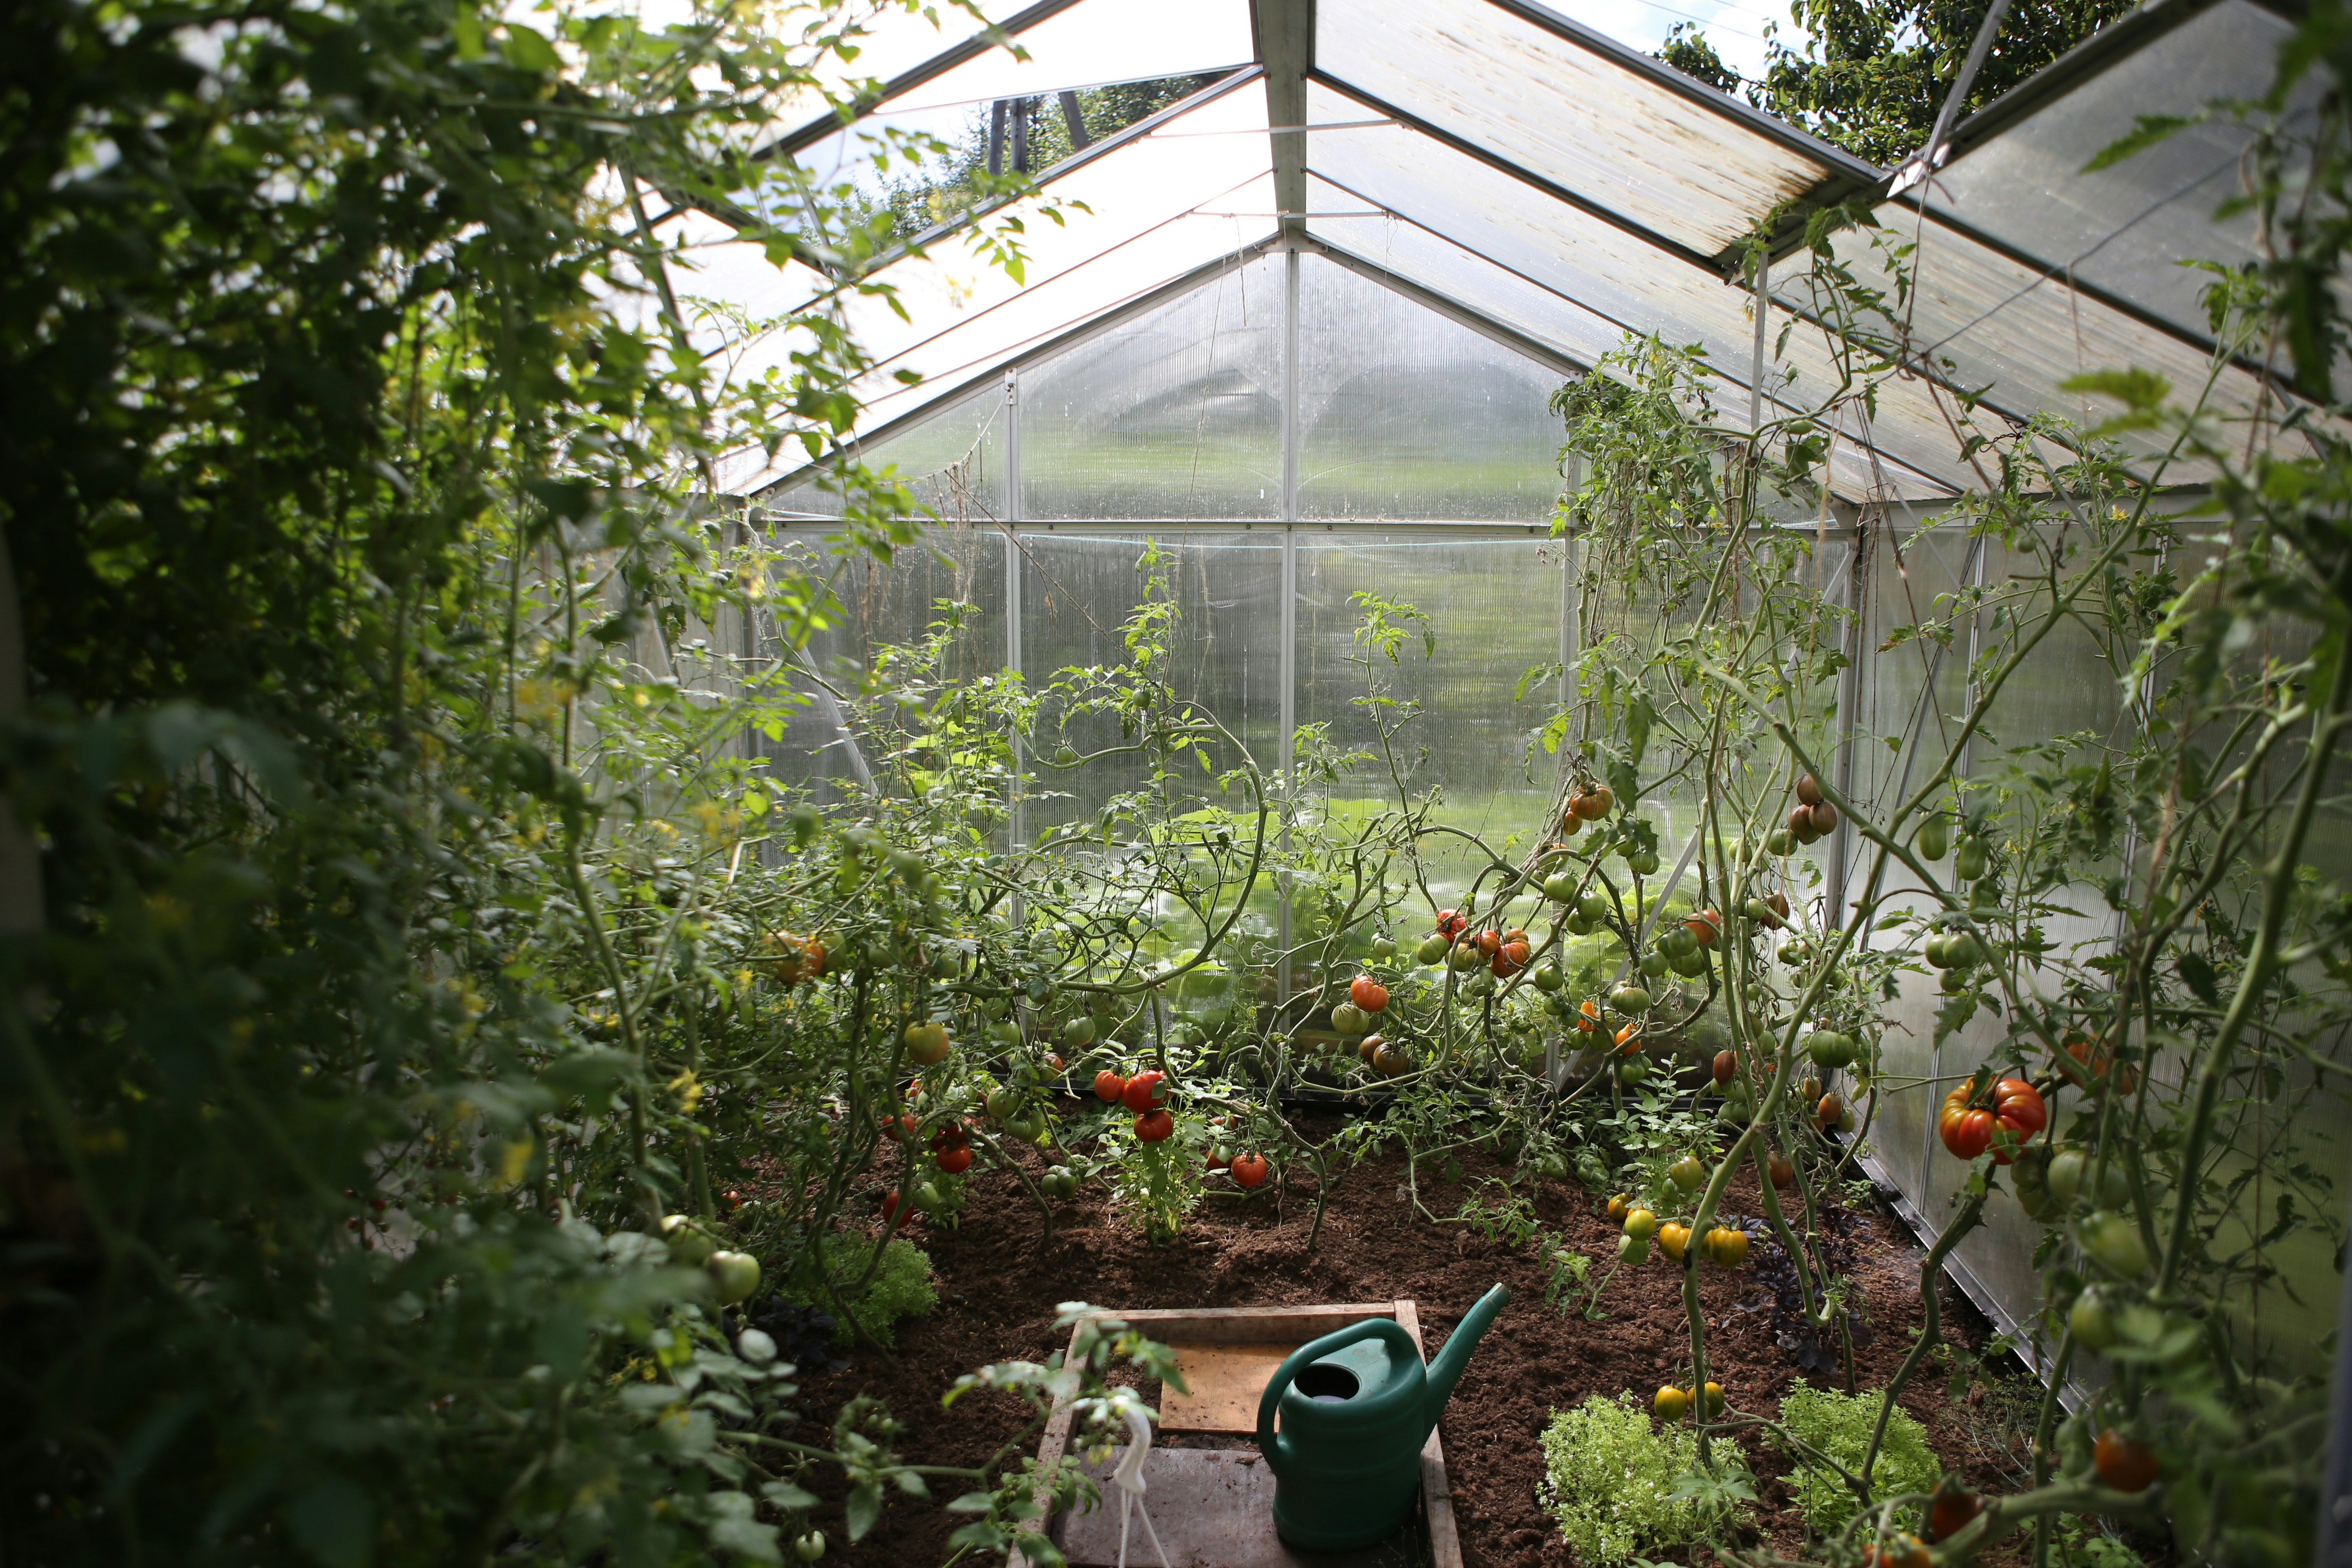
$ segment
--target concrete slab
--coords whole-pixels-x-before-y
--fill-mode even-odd
[[[1416,1520],[1412,1519],[1385,1544],[1339,1555],[1299,1553],[1282,1542],[1270,1527],[1276,1479],[1253,1450],[1168,1448],[1155,1446],[1145,1461],[1146,1503],[1171,1568],[1422,1568],[1429,1561]],[[1073,1568],[1114,1568],[1119,1558],[1118,1494],[1110,1479],[1124,1448],[1101,1464],[1086,1466],[1086,1472],[1103,1491],[1103,1504],[1091,1513],[1066,1512],[1055,1532]],[[1126,1561],[1130,1568],[1157,1568],[1158,1559],[1139,1521],[1130,1524]]]

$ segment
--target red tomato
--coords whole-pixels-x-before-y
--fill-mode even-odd
[[[1588,820],[1596,820],[1607,815],[1614,804],[1614,793],[1606,786],[1596,786],[1573,799],[1570,805],[1578,816]]]
[[[1575,1026],[1580,1032],[1588,1033],[1597,1032],[1600,1027],[1600,1009],[1598,1001],[1588,999],[1581,1004]]]
[[[1149,1143],[1163,1141],[1172,1135],[1174,1129],[1173,1118],[1166,1110],[1154,1110],[1137,1117],[1134,1123],[1134,1133],[1139,1141]]]
[[[1388,993],[1384,987],[1369,975],[1359,975],[1351,981],[1349,988],[1349,1000],[1359,1009],[1369,1014],[1376,1014],[1383,1011],[1388,1004]]]
[[[1063,1058],[1057,1053],[1049,1052],[1045,1059],[1049,1069],[1056,1075],[1066,1071],[1066,1065]]]
[[[1164,1104],[1168,1096],[1163,1074],[1155,1069],[1146,1069],[1127,1081],[1121,1099],[1128,1110],[1140,1115]]]
[[[1491,971],[1497,978],[1507,978],[1526,968],[1531,957],[1530,945],[1524,940],[1505,942],[1491,958]]]
[[[1206,1157],[1206,1167],[1212,1171],[1226,1168],[1231,1163],[1230,1158],[1221,1147],[1212,1147]]]
[[[1844,1110],[1844,1105],[1840,1096],[1832,1092],[1823,1095],[1815,1108],[1820,1125],[1825,1130],[1837,1121]]]
[[[940,1129],[934,1134],[930,1144],[935,1152],[965,1147],[969,1142],[969,1132],[961,1126],[949,1126]]]
[[[2144,1491],[2158,1479],[2161,1465],[2154,1450],[2109,1428],[2098,1432],[2095,1446],[2095,1469],[2102,1483],[2119,1491],[2132,1493]]]
[[[1942,1542],[1958,1533],[1979,1514],[1982,1507],[1981,1499],[1977,1493],[1964,1489],[1938,1488],[1932,1498],[1929,1517],[1930,1539]]]
[[[1270,1170],[1269,1164],[1263,1155],[1255,1152],[1244,1152],[1231,1162],[1231,1173],[1236,1184],[1245,1189],[1254,1189],[1263,1184]]]
[[[1938,1133],[1946,1148],[1956,1158],[1969,1162],[1987,1151],[1997,1121],[1991,1112],[1981,1109],[1969,1109],[1966,1103],[1967,1086],[1963,1085],[1948,1097],[1938,1119]]]
[[[1685,921],[1685,927],[1703,947],[1711,947],[1718,938],[1722,924],[1722,918],[1718,910],[1707,910],[1697,912]]]
[[[2046,1107],[2040,1093],[2031,1083],[2020,1079],[2007,1078],[1999,1080],[1995,1088],[1995,1112],[2000,1121],[2022,1142],[2045,1128],[2048,1121]]]
[[[959,1143],[937,1153],[935,1157],[938,1168],[945,1173],[957,1174],[968,1170],[973,1160],[972,1152],[967,1144]]]
[[[1502,932],[1502,942],[1506,945],[1515,942],[1528,942],[1528,934],[1523,928],[1510,928]]]
[[[902,1114],[894,1118],[885,1118],[881,1127],[887,1136],[896,1136],[909,1140],[916,1136],[919,1125],[914,1116]]]
[[[1451,908],[1439,912],[1435,928],[1436,933],[1450,940],[1459,935],[1466,927],[1466,918]]]
[[[885,1194],[881,1207],[881,1216],[888,1229],[895,1230],[904,1220],[909,1211],[902,1206],[900,1195],[896,1190]]]
[[[1713,1058],[1711,1070],[1714,1081],[1718,1084],[1728,1083],[1737,1074],[1738,1059],[1735,1052],[1727,1049],[1718,1052]]]
[[[1491,959],[1502,946],[1503,939],[1501,932],[1492,929],[1480,931],[1476,939],[1476,946],[1481,954]]]
[[[1123,1100],[1128,1081],[1115,1071],[1105,1069],[1097,1072],[1094,1081],[1094,1091],[1098,1099],[1108,1103],[1117,1103]]]
[[[2079,1033],[2069,1033],[2064,1042],[2064,1054],[2054,1058],[2054,1064],[2062,1076],[2080,1088],[2097,1088],[2112,1076],[2112,1087],[2120,1094],[2130,1094],[2137,1087],[2137,1076],[2129,1066],[2114,1067],[2109,1050],[2104,1043],[2095,1044]]]

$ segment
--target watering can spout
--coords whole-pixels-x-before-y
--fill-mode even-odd
[[[1423,1438],[1434,1427],[1476,1345],[1511,1295],[1507,1286],[1497,1283],[1470,1309],[1427,1369],[1422,1415]]]

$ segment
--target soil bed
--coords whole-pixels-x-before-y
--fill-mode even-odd
[[[1402,1157],[1391,1152],[1346,1173],[1334,1194],[1316,1250],[1306,1249],[1313,1198],[1301,1193],[1212,1195],[1176,1242],[1154,1247],[1111,1212],[1099,1183],[1058,1206],[1049,1245],[1034,1205],[1003,1173],[975,1180],[959,1229],[917,1226],[908,1234],[932,1257],[941,1300],[934,1313],[901,1324],[894,1357],[860,1352],[852,1369],[806,1383],[800,1408],[820,1422],[859,1392],[883,1398],[905,1428],[899,1452],[929,1464],[979,1464],[1020,1425],[1021,1408],[1001,1395],[971,1397],[943,1412],[939,1397],[961,1373],[992,1360],[1043,1360],[1067,1342],[1053,1326],[1058,1304],[1077,1300],[1103,1308],[1202,1308],[1414,1299],[1432,1355],[1466,1309],[1496,1281],[1509,1285],[1514,1298],[1478,1348],[1441,1423],[1464,1553],[1468,1568],[1535,1568],[1574,1561],[1536,1495],[1541,1463],[1537,1439],[1553,1410],[1631,1389],[1643,1399],[1685,1367],[1689,1346],[1677,1268],[1655,1249],[1647,1266],[1620,1271],[1600,1296],[1601,1322],[1546,1305],[1549,1265],[1536,1243],[1514,1249],[1459,1224],[1431,1225],[1404,1202]],[[1784,1392],[1806,1378],[1773,1338],[1767,1294],[1751,1271],[1708,1268],[1702,1273],[1711,1369],[1736,1410],[1772,1416]],[[1921,1252],[1901,1223],[1884,1210],[1864,1216],[1855,1278],[1873,1342],[1855,1352],[1858,1387],[1883,1387],[1917,1336]],[[1948,1398],[1948,1365],[1929,1362],[1902,1396],[1944,1461],[1985,1488],[2015,1489],[2010,1424],[1983,1397]],[[828,1562],[912,1566],[940,1562],[958,1519],[918,1500],[896,1499],[866,1541],[849,1548],[841,1523],[838,1477],[814,1482],[828,1502],[815,1521],[835,1544]],[[1546,1231],[1592,1259],[1595,1281],[1613,1259],[1617,1228],[1574,1183],[1542,1182],[1535,1207]],[[1753,1543],[1793,1554],[1803,1528],[1782,1479],[1790,1465],[1768,1442],[1743,1438],[1759,1489]],[[1455,1213],[1481,1178],[1511,1173],[1502,1163],[1473,1152],[1457,1184],[1422,1174],[1423,1203],[1440,1217]],[[1943,1337],[1957,1352],[1975,1353],[1988,1328],[1948,1284],[1943,1295]],[[1759,1207],[1752,1173],[1729,1189],[1725,1212],[1753,1215]],[[2031,1383],[2007,1398],[2038,1398]]]

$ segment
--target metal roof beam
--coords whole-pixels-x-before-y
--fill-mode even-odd
[[[1266,79],[1272,160],[1276,204],[1286,238],[1303,237],[1307,201],[1307,125],[1306,79],[1311,69],[1315,21],[1315,0],[1252,0],[1251,12],[1257,59]]]

